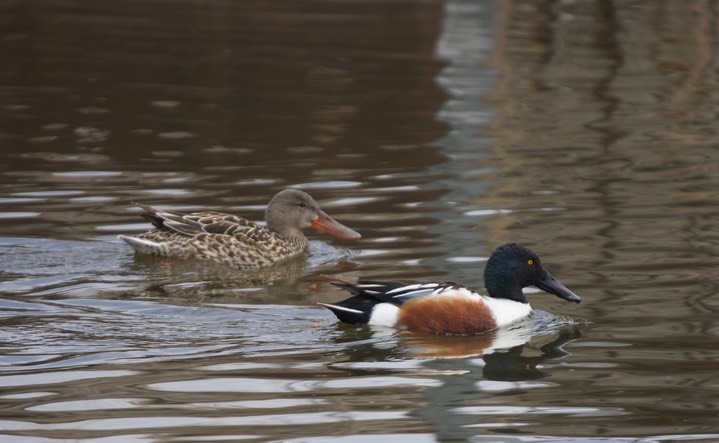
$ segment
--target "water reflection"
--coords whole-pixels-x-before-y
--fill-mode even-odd
[[[570,415],[581,413],[576,406],[530,407],[503,403],[501,394],[554,388],[555,384],[550,381],[542,382],[531,381],[550,377],[551,371],[540,369],[543,364],[570,356],[562,347],[581,336],[578,328],[571,326],[560,329],[556,335],[552,334],[545,344],[520,345],[488,354],[480,358],[467,358],[455,360],[428,360],[424,365],[429,369],[449,374],[441,377],[442,383],[439,387],[426,390],[423,395],[428,401],[413,413],[432,424],[439,438],[470,438],[476,434],[476,428],[520,428],[529,425],[534,414],[546,414]],[[592,414],[603,416],[600,408],[590,408]],[[532,353],[539,355],[522,355]]]
[[[254,441],[600,441],[716,441],[717,259],[716,89],[717,11],[714,2],[477,2],[461,0],[417,2],[217,2],[197,4],[130,0],[122,2],[4,2],[0,49],[5,68],[0,84],[0,328],[1,440],[200,441],[207,439]],[[483,260],[494,247],[508,241],[521,241],[538,250],[564,282],[585,296],[582,305],[569,307],[549,298],[532,299],[537,313],[528,332],[499,347],[496,336],[430,337],[341,326],[313,301],[325,299],[330,278],[447,279],[480,288]],[[321,203],[364,235],[356,256],[330,240],[312,237],[318,249],[274,275],[241,275],[221,269],[137,258],[114,239],[116,234],[145,228],[127,208],[130,200],[150,201],[181,210],[215,209],[260,219],[268,198],[287,185],[309,188]],[[549,311],[572,318],[543,317]]]

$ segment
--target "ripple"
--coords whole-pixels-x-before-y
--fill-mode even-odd
[[[274,185],[280,181],[277,179],[272,179],[254,178],[256,179],[251,179],[236,181],[235,184],[242,186],[265,186]]]
[[[160,108],[174,108],[178,107],[181,103],[180,101],[172,100],[155,100],[150,102],[151,105]]]
[[[243,155],[248,154],[253,152],[253,149],[243,148],[235,148],[218,145],[213,146],[204,149],[203,152],[210,154],[230,154]]]
[[[378,202],[383,199],[380,197],[345,197],[337,199],[327,203],[328,207],[355,206]]]
[[[82,126],[74,129],[74,133],[78,136],[78,142],[82,143],[86,143],[101,142],[106,141],[111,131],[89,126]]]
[[[123,232],[140,232],[147,231],[151,225],[147,223],[128,223],[126,224],[116,224],[97,226],[94,229],[100,232],[125,233]]]
[[[343,189],[357,187],[361,186],[363,184],[361,182],[351,181],[326,181],[324,182],[315,182],[301,183],[293,185],[291,187],[305,190],[320,189]]]
[[[148,389],[170,392],[201,393],[227,392],[240,393],[284,393],[317,391],[323,389],[374,389],[380,387],[385,388],[405,386],[422,387],[432,387],[439,386],[442,382],[429,378],[424,379],[411,377],[385,376],[368,376],[324,381],[269,378],[268,379],[247,377],[217,378],[208,378],[170,382],[163,382],[146,385]]]
[[[485,392],[505,392],[520,389],[527,390],[532,389],[556,387],[556,384],[544,382],[512,381],[481,380],[474,384],[478,390]]]
[[[91,204],[100,203],[104,203],[113,202],[119,199],[115,197],[99,196],[92,196],[90,197],[81,197],[68,199],[72,202],[77,203],[93,203]]]
[[[417,433],[399,434],[374,433],[370,434],[343,436],[327,436],[305,437],[276,440],[271,440],[268,442],[299,443],[365,443],[369,441],[378,442],[407,443],[436,443],[438,440],[434,434],[421,434]]]
[[[102,177],[111,177],[122,176],[124,173],[117,171],[104,171],[96,170],[94,171],[78,171],[56,172],[51,173],[53,176],[62,177],[87,178]]]
[[[86,194],[86,191],[78,190],[46,190],[44,191],[34,191],[14,193],[10,195],[16,196],[39,197],[65,197],[82,195]]]
[[[55,135],[49,135],[45,136],[36,136],[28,138],[27,142],[34,143],[42,143],[53,142],[59,139],[59,137]]]
[[[0,197],[0,204],[24,204],[41,202],[45,200],[46,199],[34,198],[14,198],[8,197],[4,198]]]
[[[311,240],[309,243],[307,251],[308,252],[307,263],[307,267],[316,267],[324,264],[331,263],[351,258],[359,255],[358,252],[352,249],[342,248],[336,247],[322,241]]]
[[[480,209],[476,210],[471,210],[463,213],[467,216],[486,216],[502,214],[509,214],[513,212],[512,210],[504,209]]]
[[[31,411],[47,412],[64,411],[92,411],[122,409],[135,409],[145,400],[137,398],[104,398],[102,399],[67,401],[48,403],[27,407],[26,410]]]
[[[404,192],[417,191],[420,189],[418,186],[408,185],[402,186],[395,186],[389,187],[375,188],[371,189],[371,192],[376,193],[381,193]]]
[[[78,371],[46,372],[29,374],[0,376],[0,385],[5,387],[30,386],[50,384],[65,383],[75,381],[102,378],[120,377],[139,374],[139,371],[121,370],[94,371],[86,370],[76,370]]]
[[[280,393],[310,391],[315,389],[315,383],[311,381],[301,380],[272,379],[234,377],[232,378],[210,378],[190,380],[186,380],[174,382],[163,382],[146,385],[147,389],[170,392],[180,392],[189,393],[200,392],[204,393],[221,392],[248,393]]]
[[[42,129],[48,131],[52,131],[61,130],[65,129],[69,127],[69,125],[65,123],[49,123],[51,124],[46,124],[41,126]]]
[[[29,392],[16,394],[12,394],[0,396],[0,399],[27,399],[40,398],[57,395],[57,392],[45,392],[39,391],[37,392]]]
[[[45,152],[31,152],[19,154],[21,158],[34,159],[52,162],[77,162],[97,165],[99,163],[103,163],[109,161],[109,156],[101,154],[89,153],[67,153]]]
[[[13,219],[32,218],[40,216],[43,213],[37,212],[23,211],[25,212],[0,212],[0,219]]]
[[[625,409],[614,407],[578,407],[574,406],[568,407],[554,406],[550,407],[502,406],[496,405],[494,406],[476,406],[460,407],[452,409],[454,413],[470,415],[507,415],[511,416],[532,415],[565,415],[575,417],[581,416],[602,417],[610,417],[630,414]]]
[[[165,188],[161,189],[149,189],[139,190],[136,192],[140,193],[154,195],[170,195],[174,196],[187,195],[191,194],[190,190],[178,188]]]
[[[186,131],[172,131],[170,132],[166,132],[158,133],[156,137],[163,139],[175,139],[173,140],[186,139],[196,137],[196,134]]]
[[[461,257],[448,257],[445,261],[452,263],[475,263],[487,261],[487,257],[463,257],[459,256]]]
[[[156,150],[151,152],[151,155],[161,158],[177,158],[182,156],[184,152],[177,150]]]
[[[77,112],[81,114],[88,115],[97,115],[108,114],[112,112],[110,109],[100,107],[92,106],[85,106],[87,107],[82,107],[77,109]]]
[[[269,369],[280,369],[282,365],[266,363],[246,362],[241,362],[239,363],[234,363],[222,364],[207,366],[199,368],[199,370],[214,371],[241,371],[246,370]]]
[[[303,154],[312,153],[318,153],[323,151],[323,148],[316,146],[299,146],[295,147],[289,147],[285,149],[289,152]]]
[[[170,428],[175,429],[225,426],[229,427],[244,426],[277,426],[280,422],[282,426],[301,425],[311,425],[343,422],[350,421],[391,421],[405,418],[409,415],[407,411],[376,411],[362,412],[355,411],[337,412],[326,412],[243,416],[212,417],[184,416],[123,417],[114,418],[82,420],[66,423],[35,423],[18,420],[0,420],[0,429],[7,431],[38,430],[50,430],[119,431],[149,429],[163,429]]]

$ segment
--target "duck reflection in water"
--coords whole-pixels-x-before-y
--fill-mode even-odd
[[[521,320],[510,327],[469,336],[443,335],[422,332],[400,331],[386,328],[368,327],[358,328],[343,324],[337,331],[340,335],[334,340],[343,343],[357,343],[356,349],[351,351],[352,361],[418,358],[423,359],[437,359],[470,360],[481,357],[490,368],[485,368],[485,372],[503,374],[496,380],[510,380],[511,374],[519,374],[525,371],[535,372],[537,365],[548,359],[560,358],[568,355],[560,346],[581,337],[579,327],[586,323],[555,316],[543,311],[536,311],[532,317]],[[525,349],[537,350],[538,346],[542,355],[529,357],[522,355]],[[504,367],[504,370],[492,371],[498,367]],[[541,374],[530,378],[542,378]]]
[[[563,348],[569,343],[581,338],[580,324],[569,324],[550,331],[543,331],[547,335],[533,337],[528,343],[504,350],[498,350],[481,356],[451,359],[425,359],[422,363],[422,374],[433,374],[438,384],[423,391],[421,395],[426,401],[420,403],[419,407],[411,411],[410,415],[420,417],[432,426],[440,441],[446,440],[441,436],[451,436],[452,440],[471,441],[477,434],[477,427],[485,425],[496,426],[495,416],[482,414],[488,402],[492,405],[502,404],[503,393],[519,390],[541,389],[544,384],[530,381],[544,379],[552,375],[553,362],[571,355]],[[475,338],[473,337],[434,336],[435,339],[456,340]],[[510,432],[518,432],[510,420],[503,429]],[[518,406],[516,410],[521,411],[523,406]]]

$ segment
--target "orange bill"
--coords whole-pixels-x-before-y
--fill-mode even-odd
[[[324,232],[344,240],[357,240],[362,236],[357,232],[343,225],[335,220],[323,211],[319,210],[317,218],[311,223],[311,227],[318,232]]]

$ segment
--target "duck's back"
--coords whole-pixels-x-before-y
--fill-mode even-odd
[[[165,212],[156,212],[145,216],[155,225],[154,229],[134,237],[120,236],[139,252],[159,256],[185,259],[198,258],[243,269],[259,268],[269,266],[296,256],[303,252],[307,243],[306,238],[285,238],[247,219],[230,214],[215,212],[200,212],[188,214]]]

